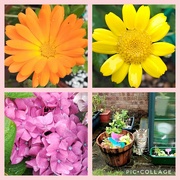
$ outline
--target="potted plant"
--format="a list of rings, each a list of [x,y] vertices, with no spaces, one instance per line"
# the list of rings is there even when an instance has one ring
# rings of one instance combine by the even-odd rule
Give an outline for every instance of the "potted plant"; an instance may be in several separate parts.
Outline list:
[[[111,112],[108,108],[107,110],[106,104],[107,104],[105,95],[101,97],[101,109],[102,107],[100,115],[100,121],[103,123],[109,123],[111,114]]]
[[[165,116],[166,114],[166,112],[167,110],[170,97],[165,95],[167,94],[164,92],[160,92],[158,96],[155,97],[155,112],[157,116]]]
[[[171,165],[175,165],[175,163],[176,151],[174,147],[168,148],[170,147],[159,147],[155,146],[157,147],[152,147],[150,150],[150,154],[152,161],[153,164],[162,164]]]
[[[122,113],[116,112],[111,123],[108,124],[110,125],[106,127],[106,131],[102,133],[97,137],[96,142],[100,149],[102,153],[106,163],[111,166],[121,166],[127,164],[130,160],[132,152],[132,148],[134,141],[134,137],[132,133],[128,131],[123,129],[124,127],[125,129],[126,125],[124,118],[123,120],[124,114]]]

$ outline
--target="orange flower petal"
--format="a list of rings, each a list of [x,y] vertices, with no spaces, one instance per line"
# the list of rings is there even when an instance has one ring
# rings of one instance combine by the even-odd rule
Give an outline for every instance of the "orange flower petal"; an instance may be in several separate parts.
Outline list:
[[[33,74],[32,83],[32,87],[34,87],[34,88],[38,86],[39,84],[39,74],[35,73]]]
[[[59,56],[57,59],[58,63],[59,63],[66,67],[70,67],[70,68],[76,65],[76,61],[74,60],[75,59],[68,56]]]
[[[73,25],[73,30],[81,28],[84,22],[84,20],[82,19],[77,19],[77,22],[76,20],[74,27]]]
[[[28,7],[26,10],[26,15],[31,17],[35,20],[34,21],[38,22],[38,18],[36,14],[32,9],[33,8]]]
[[[50,76],[50,80],[52,84],[56,85],[59,81],[59,77],[56,73],[52,73],[51,71]]]
[[[84,49],[82,48],[78,48],[70,50],[64,51],[59,50],[61,51],[58,50],[59,49],[58,47],[57,50],[57,52],[61,52],[59,53],[66,56],[74,57],[81,56],[84,54]]]
[[[38,61],[34,68],[34,70],[37,74],[41,73],[46,65],[47,62],[46,59],[42,59]]]
[[[8,46],[7,47],[6,45],[4,50],[6,54],[8,54],[13,55],[18,53],[22,51],[21,50],[12,48]]]
[[[5,66],[10,66],[14,61],[12,56],[10,56],[6,58],[4,62]]]
[[[85,58],[83,57],[77,57],[79,58],[74,58],[75,62],[76,60],[76,65],[83,65],[85,62]]]
[[[23,13],[19,13],[18,16],[19,22],[23,25],[27,26],[26,21],[26,15]]]
[[[48,67],[46,66],[41,73],[39,77],[39,80],[40,86],[46,86],[49,80],[50,74]]]
[[[63,22],[64,18],[64,7],[60,6],[55,6],[52,12],[51,19],[50,34],[50,42],[53,42],[55,39],[57,35],[62,22]]]
[[[38,23],[32,16],[28,15],[26,15],[26,22],[28,27],[34,36],[42,43],[43,43],[45,39],[42,32],[40,27]]]
[[[16,77],[16,80],[19,82],[21,82],[25,80],[29,77],[29,75],[27,76],[22,76],[19,72]]]
[[[67,41],[62,44],[57,48],[57,52],[60,51],[65,51],[73,49],[80,47],[85,48],[87,45],[87,40],[86,39],[74,38],[76,39],[72,39],[68,41]]]
[[[21,36],[25,39],[38,46],[42,45],[41,44],[40,42],[32,33],[27,27],[21,24],[16,24],[15,29],[16,27],[16,30],[20,36]]]
[[[26,50],[39,50],[39,47],[29,42],[21,40],[8,40],[7,39],[6,44],[12,48]]]
[[[58,66],[57,59],[53,58],[49,60],[48,59],[47,64],[48,66],[50,71],[54,73],[57,73],[58,71]]]
[[[6,34],[9,38],[13,40],[13,39],[24,40],[26,40],[24,38],[17,33],[15,26],[8,25],[7,27],[6,25]]]
[[[42,32],[45,38],[46,42],[49,40],[50,25],[51,13],[51,9],[49,5],[42,5],[42,8],[40,10],[38,15],[39,19],[39,24]]]
[[[34,70],[34,68],[36,64],[36,63],[39,61],[35,58],[27,62],[25,62],[25,63],[21,69],[20,72],[20,74],[24,76],[29,75],[31,75]]]
[[[40,52],[36,51],[22,51],[13,56],[14,61],[17,62],[21,62],[30,60],[36,57],[36,58],[40,57]]]
[[[58,73],[57,73],[60,78],[64,78],[66,74],[66,70],[64,66],[60,63],[58,63]]]
[[[9,69],[8,67],[9,72],[14,73],[19,72],[22,67],[25,63],[23,62],[13,62],[9,67]]]

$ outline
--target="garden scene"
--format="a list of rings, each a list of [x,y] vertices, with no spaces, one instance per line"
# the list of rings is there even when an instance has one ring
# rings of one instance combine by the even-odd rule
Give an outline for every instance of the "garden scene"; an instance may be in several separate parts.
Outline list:
[[[130,92],[114,93],[93,93],[92,101],[93,107],[93,115],[92,119],[93,123],[93,150],[92,154],[93,158],[93,175],[175,175],[176,144],[175,129],[176,125],[175,110],[175,93],[166,93],[162,92],[158,93],[143,93],[139,92],[135,93]]]

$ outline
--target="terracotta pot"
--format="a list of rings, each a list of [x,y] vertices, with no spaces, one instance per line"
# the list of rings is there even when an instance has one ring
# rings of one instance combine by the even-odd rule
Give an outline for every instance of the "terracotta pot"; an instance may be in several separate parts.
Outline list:
[[[110,119],[110,110],[107,110],[101,113],[100,114],[100,121],[103,123],[109,123]]]
[[[115,167],[122,166],[128,163],[130,160],[132,154],[132,150],[134,141],[134,137],[132,133],[131,133],[126,130],[122,130],[122,134],[127,135],[125,134],[129,133],[132,140],[132,142],[128,145],[127,145],[123,148],[112,148],[114,149],[107,147],[109,148],[102,147],[101,144],[104,138],[110,137],[109,136],[106,132],[101,133],[98,137],[97,136],[96,142],[100,149],[104,158],[106,163],[111,166]]]

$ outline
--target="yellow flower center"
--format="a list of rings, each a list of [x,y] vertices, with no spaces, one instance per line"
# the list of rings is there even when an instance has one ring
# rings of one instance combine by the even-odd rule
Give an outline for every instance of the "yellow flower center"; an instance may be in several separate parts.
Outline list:
[[[132,63],[137,64],[142,62],[143,61],[150,55],[151,51],[151,45],[152,43],[150,37],[146,34],[142,32],[135,30],[127,30],[123,35],[119,37],[118,47],[118,51],[120,55],[126,63],[130,64]]]
[[[47,43],[42,44],[40,48],[41,54],[43,56],[47,58],[54,57],[55,57],[56,51],[56,50],[55,46],[51,44],[46,42]]]

